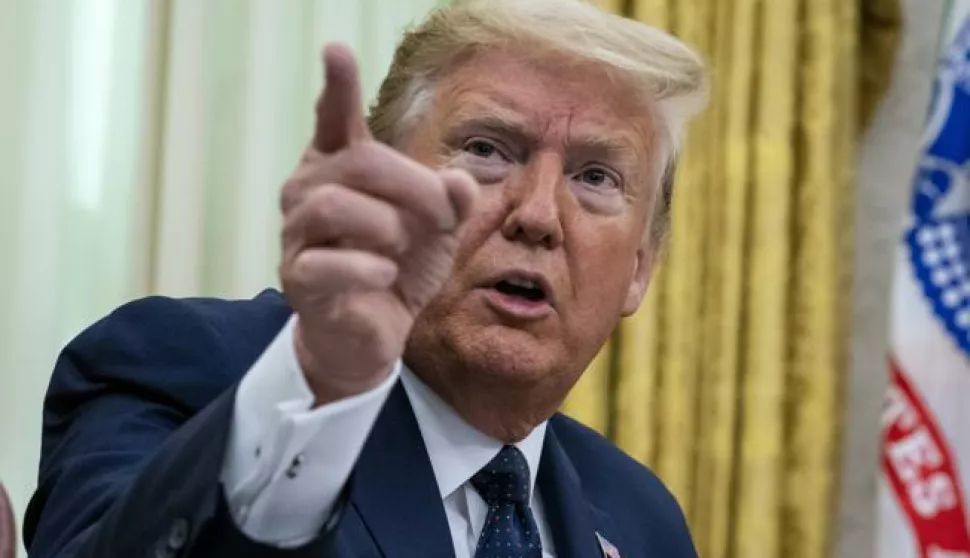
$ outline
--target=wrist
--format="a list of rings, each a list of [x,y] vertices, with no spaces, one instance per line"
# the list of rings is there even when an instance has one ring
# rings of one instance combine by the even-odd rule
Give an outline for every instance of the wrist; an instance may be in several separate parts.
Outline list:
[[[294,325],[293,338],[294,348],[301,371],[307,384],[314,396],[313,408],[362,394],[376,388],[383,383],[394,370],[394,362],[368,370],[351,365],[342,364],[338,365],[331,362],[324,363],[309,349],[300,330],[300,323],[298,318]]]

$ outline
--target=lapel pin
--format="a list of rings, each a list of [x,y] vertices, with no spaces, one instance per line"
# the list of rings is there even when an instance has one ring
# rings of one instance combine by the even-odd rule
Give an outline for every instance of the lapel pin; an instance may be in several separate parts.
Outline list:
[[[596,536],[599,542],[604,558],[620,558],[620,554],[618,549],[601,535],[597,531]]]

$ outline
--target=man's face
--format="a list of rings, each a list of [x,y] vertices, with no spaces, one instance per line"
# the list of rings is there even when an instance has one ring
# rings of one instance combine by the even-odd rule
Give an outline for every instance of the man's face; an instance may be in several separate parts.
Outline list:
[[[415,323],[408,345],[408,355],[444,354],[452,374],[472,374],[530,388],[540,385],[563,396],[608,337],[622,315],[632,313],[639,304],[649,278],[653,247],[643,239],[656,196],[654,136],[648,111],[629,86],[611,77],[601,68],[546,58],[542,63],[496,51],[476,55],[439,82],[431,110],[400,148],[419,161],[433,167],[451,166],[468,170],[482,186],[476,210],[461,232],[452,275]]]

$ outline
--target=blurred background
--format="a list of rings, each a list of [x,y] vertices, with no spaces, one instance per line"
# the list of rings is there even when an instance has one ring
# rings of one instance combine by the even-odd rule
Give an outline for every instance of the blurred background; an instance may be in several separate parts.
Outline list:
[[[641,313],[624,323],[572,395],[565,410],[608,435],[660,473],[686,509],[702,557],[872,557],[880,409],[886,381],[885,360],[891,272],[930,90],[945,2],[934,0],[600,0],[606,8],[670,30],[703,52],[713,70],[713,106],[696,122],[681,165],[671,245]],[[312,126],[312,104],[321,86],[319,50],[329,40],[349,43],[361,59],[365,95],[372,99],[403,29],[444,0],[5,0],[0,3],[0,296],[0,478],[10,491],[19,520],[34,485],[43,393],[58,350],[81,329],[128,300],[146,295],[248,297],[276,283],[279,185],[294,167]]]

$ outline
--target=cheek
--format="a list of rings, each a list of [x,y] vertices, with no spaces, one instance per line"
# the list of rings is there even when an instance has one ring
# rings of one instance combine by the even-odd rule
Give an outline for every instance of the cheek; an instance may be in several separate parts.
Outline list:
[[[618,230],[588,230],[581,234],[574,235],[567,250],[570,272],[578,315],[576,320],[616,321],[621,314],[623,304],[632,281],[636,251],[640,243],[630,243],[629,234],[620,234]]]
[[[459,247],[456,259],[456,266],[462,257],[468,257],[476,251],[494,234],[500,232],[504,217],[502,210],[503,202],[501,186],[482,186],[472,214],[467,222],[463,224],[459,232]]]
[[[596,215],[613,216],[621,214],[625,208],[625,201],[622,194],[616,190],[597,190],[586,185],[572,183],[571,188],[572,194],[577,203],[581,206],[588,212]]]

